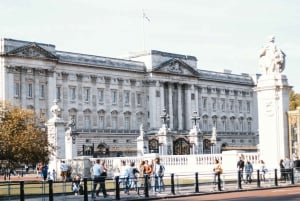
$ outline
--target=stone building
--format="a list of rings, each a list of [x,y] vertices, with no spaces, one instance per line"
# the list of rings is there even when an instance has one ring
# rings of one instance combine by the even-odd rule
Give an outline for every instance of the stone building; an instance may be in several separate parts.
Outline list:
[[[246,74],[236,75],[228,71],[218,72],[203,70],[197,67],[197,57],[153,50],[129,55],[125,58],[114,58],[61,51],[56,50],[56,45],[2,38],[1,42],[0,69],[1,82],[0,87],[0,98],[20,106],[34,110],[38,114],[41,125],[51,116],[50,110],[54,100],[58,100],[58,105],[62,108],[61,117],[66,123],[73,119],[76,126],[78,155],[93,155],[97,157],[110,156],[124,156],[137,154],[137,138],[140,134],[140,128],[142,128],[147,142],[145,153],[158,152],[159,142],[156,135],[162,125],[163,108],[168,116],[167,122],[168,129],[172,135],[173,147],[172,154],[190,154],[191,144],[188,137],[189,132],[193,127],[193,121],[198,128],[199,153],[211,153],[211,144],[212,130],[216,127],[216,153],[225,150],[237,149],[255,150],[258,143],[257,99],[253,89],[256,85],[256,78]],[[200,118],[196,121],[191,120],[195,114]]]
[[[289,133],[288,137],[289,149],[289,156],[294,159],[295,159],[296,156],[299,156],[300,152],[300,107],[297,107],[296,110],[289,111],[288,114],[288,127]]]

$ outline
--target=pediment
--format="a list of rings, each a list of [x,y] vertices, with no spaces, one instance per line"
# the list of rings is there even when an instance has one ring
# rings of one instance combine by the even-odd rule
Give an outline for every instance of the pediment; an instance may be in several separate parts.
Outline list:
[[[6,53],[6,55],[11,56],[29,57],[33,58],[48,59],[53,59],[57,60],[58,59],[55,55],[41,47],[37,44],[36,43],[32,43],[27,45],[19,47],[10,51]]]
[[[170,74],[174,74],[190,76],[197,76],[198,74],[198,72],[193,68],[184,62],[179,59],[171,59],[163,63],[157,67],[153,69],[153,72],[161,72]]]

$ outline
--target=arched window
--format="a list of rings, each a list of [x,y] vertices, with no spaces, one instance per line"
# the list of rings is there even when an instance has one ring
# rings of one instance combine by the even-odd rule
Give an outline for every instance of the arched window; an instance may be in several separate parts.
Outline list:
[[[111,112],[111,128],[113,129],[117,129],[118,121],[118,112],[115,110]]]
[[[105,127],[105,111],[104,110],[100,110],[99,112],[98,110],[98,123],[99,129],[104,129]]]
[[[130,130],[131,128],[131,112],[128,111],[124,113],[124,129],[126,130]]]

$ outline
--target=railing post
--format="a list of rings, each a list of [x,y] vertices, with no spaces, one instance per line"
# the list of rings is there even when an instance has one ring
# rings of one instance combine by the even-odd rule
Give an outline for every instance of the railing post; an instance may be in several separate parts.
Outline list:
[[[241,170],[238,170],[238,189],[242,189],[242,185],[241,182],[242,184],[241,177]]]
[[[258,187],[262,186],[259,184],[261,184],[260,179],[260,172],[261,171],[257,170],[257,187]]]
[[[87,178],[84,178],[84,201],[88,201],[88,193],[87,182]]]
[[[115,198],[116,200],[120,200],[120,189],[119,176],[116,176],[115,179]]]
[[[220,174],[221,176],[220,171],[217,175],[218,183],[218,190],[221,191],[222,190],[221,187],[221,178]]]
[[[20,181],[20,201],[24,201],[24,181]]]
[[[294,170],[295,169],[291,168],[291,184],[294,184]]]
[[[174,173],[171,173],[171,192],[174,196],[175,194],[175,186],[174,177]]]
[[[149,188],[148,183],[149,179],[150,179],[148,174],[146,174],[144,178],[144,193],[145,197],[149,197]]]
[[[49,186],[49,201],[53,201],[53,180],[48,180]]]
[[[275,169],[275,179],[274,177],[275,182],[275,186],[278,186],[278,182],[277,169]]]
[[[195,175],[195,192],[198,193],[199,193],[199,185],[198,176],[198,172],[196,172]]]

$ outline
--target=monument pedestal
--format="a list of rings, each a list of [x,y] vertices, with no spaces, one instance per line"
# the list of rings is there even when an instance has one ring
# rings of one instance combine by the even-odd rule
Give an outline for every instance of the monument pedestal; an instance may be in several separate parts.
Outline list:
[[[280,159],[283,159],[287,156],[289,156],[288,139],[287,116],[288,109],[289,105],[289,92],[290,88],[288,84],[286,76],[279,73],[272,73],[270,74],[262,75],[258,81],[256,90],[257,94],[258,106],[259,128],[259,145],[260,159],[265,161],[267,167],[270,169],[278,168]]]

